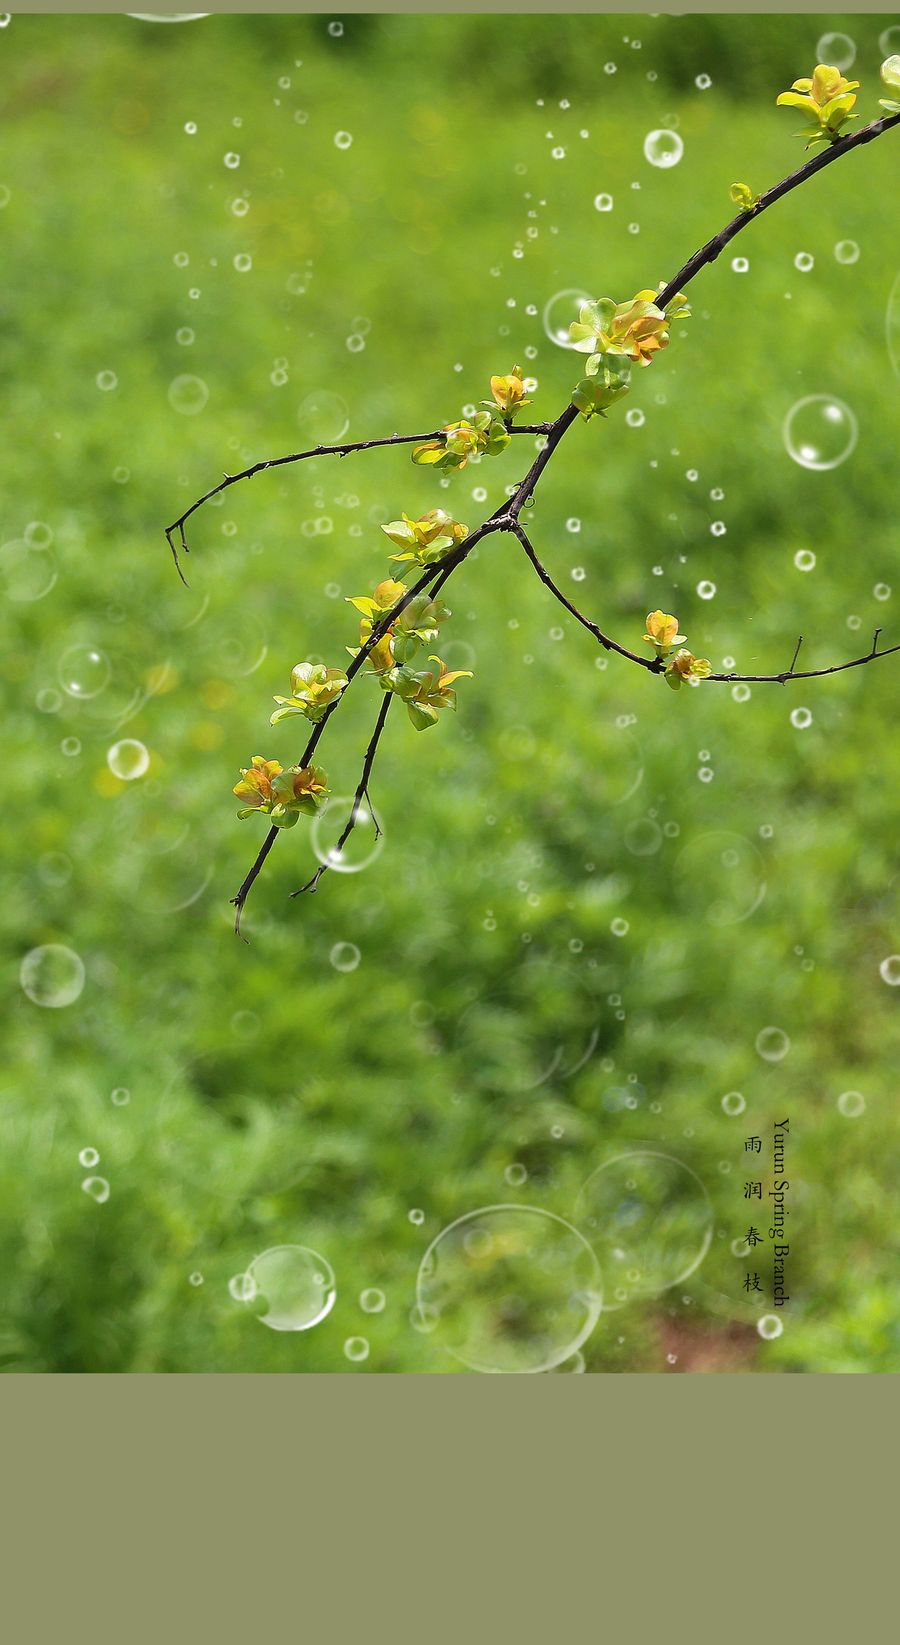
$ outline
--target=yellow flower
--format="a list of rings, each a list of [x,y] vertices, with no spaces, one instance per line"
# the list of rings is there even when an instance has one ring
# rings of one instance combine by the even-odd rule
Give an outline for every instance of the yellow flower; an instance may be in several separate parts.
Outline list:
[[[682,649],[669,661],[665,673],[666,682],[677,691],[685,681],[692,682],[707,678],[711,672],[711,665],[708,660],[695,657],[690,651]]]
[[[445,510],[437,508],[429,511],[415,520],[403,512],[401,519],[382,526],[382,530],[403,552],[390,556],[393,561],[413,561],[425,567],[440,559],[446,549],[461,542],[468,534],[468,527],[455,520]]]
[[[436,670],[416,671],[406,666],[400,666],[382,682],[385,689],[391,690],[405,702],[410,720],[416,729],[423,730],[436,723],[439,711],[445,708],[456,709],[456,692],[452,688],[455,681],[462,677],[471,677],[471,671],[447,670],[440,658],[433,656],[428,659],[436,664]]]
[[[291,680],[292,696],[288,698],[276,696],[274,700],[280,705],[271,716],[270,724],[274,725],[283,719],[299,714],[315,724],[322,719],[331,703],[342,693],[348,682],[344,670],[328,668],[320,664],[300,663],[292,671]]]
[[[481,402],[492,409],[496,406],[505,418],[512,417],[521,408],[531,403],[530,399],[525,397],[525,386],[520,373],[520,369],[516,364],[507,376],[491,376],[490,385],[493,401]]]
[[[631,300],[617,305],[611,297],[584,304],[579,313],[579,319],[570,326],[570,337],[577,351],[592,354],[586,366],[587,376],[596,375],[603,355],[623,356],[643,366],[649,365],[655,353],[668,345],[670,324],[673,319],[690,316],[685,294],[679,293],[662,310],[655,301],[664,287],[655,290],[642,290]]]
[[[245,809],[237,814],[241,816],[251,815],[254,810],[268,808],[273,802],[272,782],[282,771],[282,765],[277,761],[268,761],[262,756],[253,756],[251,768],[241,770],[241,780],[233,789],[233,794],[245,802]]]
[[[798,79],[793,84],[791,91],[781,93],[776,100],[777,105],[800,109],[811,117],[812,123],[801,133],[810,139],[807,148],[820,141],[837,141],[841,127],[847,120],[857,118],[851,111],[857,100],[854,94],[860,83],[846,80],[837,68],[821,64],[816,67],[812,76]]]
[[[749,185],[744,182],[736,182],[731,185],[729,192],[732,202],[738,205],[743,211],[751,211],[759,202],[759,195],[754,196]]]
[[[382,581],[374,589],[372,597],[347,598],[347,603],[351,604],[373,622],[388,613],[407,592],[406,585],[390,578]]]
[[[658,657],[666,657],[675,646],[681,643],[686,638],[678,633],[678,618],[657,610],[648,614],[646,620],[647,631],[643,637],[644,641],[654,647]]]
[[[315,766],[303,767],[293,767],[277,776],[272,785],[274,797],[277,803],[288,809],[299,812],[314,813],[320,808],[328,792],[326,775],[323,770]]]

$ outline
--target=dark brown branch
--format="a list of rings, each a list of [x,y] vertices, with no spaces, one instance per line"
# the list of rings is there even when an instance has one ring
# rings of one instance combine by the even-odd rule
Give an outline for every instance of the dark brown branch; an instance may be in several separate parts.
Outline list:
[[[393,698],[391,693],[386,691],[366,753],[360,779],[355,794],[349,818],[334,848],[329,853],[329,858],[340,854],[359,820],[361,801],[365,797],[368,801],[377,839],[381,832],[367,792],[367,788],[376,752]],[[290,895],[295,897],[307,892],[315,892],[321,878],[333,864],[328,861],[321,863],[309,881]]]
[[[233,475],[226,474],[221,482],[194,501],[184,513],[164,530],[181,579],[185,581],[179,561],[174,535],[179,533],[179,546],[184,553],[190,553],[185,531],[186,521],[209,500],[237,483],[251,478],[262,471],[325,455],[336,455],[343,457],[349,454],[378,447],[422,443],[439,439],[442,433],[441,429],[421,434],[401,435],[396,433],[390,436],[355,442],[325,445],[271,459],[262,460]],[[506,423],[507,432],[517,435],[529,434],[538,435],[548,433],[552,425],[548,423],[516,426]]]
[[[623,647],[603,632],[595,622],[585,616],[560,589],[542,563],[523,528],[517,520],[512,522],[509,529],[517,536],[540,579],[562,605],[606,650],[615,652],[651,672],[658,673],[662,671],[663,666],[658,659],[649,660]]]
[[[870,652],[846,662],[808,671],[797,671],[795,665],[799,649],[799,642],[790,668],[782,673],[755,675],[731,673],[727,674],[715,673],[706,677],[710,681],[729,683],[775,683],[786,684],[789,680],[817,678],[865,665],[879,658],[900,652],[900,644],[878,649],[878,640],[882,630],[876,629]]]
[[[657,303],[663,308],[704,267],[714,262],[733,238],[772,205],[820,171],[854,149],[866,144],[900,122],[900,114],[877,119],[851,136],[839,138],[830,148],[817,154],[786,178],[763,193],[752,208],[742,211],[724,228],[690,258],[658,296]]]

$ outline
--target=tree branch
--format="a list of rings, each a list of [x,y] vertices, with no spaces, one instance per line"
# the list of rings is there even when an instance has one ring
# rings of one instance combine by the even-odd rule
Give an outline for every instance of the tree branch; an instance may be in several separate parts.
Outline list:
[[[393,698],[391,693],[385,692],[370,742],[366,751],[362,772],[355,794],[349,818],[336,844],[328,854],[329,859],[339,855],[357,824],[363,797],[368,798],[367,787],[377,749]],[[309,881],[291,894],[292,898],[307,892],[315,892],[322,876],[334,865],[332,861],[322,862]],[[381,832],[369,799],[370,810],[378,838]]]
[[[660,658],[646,659],[615,642],[564,595],[541,562],[519,520],[520,512],[533,501],[537,484],[560,443],[580,413],[570,402],[553,422],[515,427],[506,422],[509,434],[546,435],[546,442],[511,496],[480,527],[433,564],[378,623],[347,669],[348,687],[372,651],[415,596],[429,587],[434,595],[480,541],[494,532],[510,532],[517,537],[541,580],[567,610],[602,646],[653,673],[664,672],[665,664]],[[733,238],[780,199],[845,154],[868,143],[900,123],[900,115],[880,117],[850,137],[842,137],[764,193],[752,208],[741,212],[691,257],[655,299],[662,308],[705,267],[714,262]],[[237,475],[230,475],[196,501],[165,531],[180,576],[184,582],[174,536],[177,531],[181,548],[189,553],[184,524],[203,504],[232,485],[267,469],[322,455],[345,455],[379,446],[418,443],[440,438],[442,430],[423,435],[393,436],[339,445],[325,445],[254,464]],[[815,678],[849,669],[900,651],[900,645],[878,650],[879,629],[868,655],[822,669],[805,671],[795,669],[802,639],[798,642],[789,670],[767,675],[711,674],[707,678],[716,682],[755,683]],[[377,718],[348,825],[337,846],[340,850],[355,825],[391,700],[388,695]],[[248,894],[280,831],[271,827],[250,870],[233,901],[236,910],[235,929],[240,934],[241,915]],[[346,694],[346,690],[330,704],[312,732],[300,763],[307,765],[331,715]],[[323,865],[302,890],[314,890],[327,865]]]
[[[422,434],[400,435],[396,433],[390,436],[342,444],[320,445],[303,451],[260,461],[233,475],[226,474],[222,481],[193,502],[183,514],[164,530],[181,580],[186,583],[180,564],[174,534],[179,533],[179,546],[184,553],[190,553],[185,530],[187,520],[207,502],[233,485],[253,477],[262,471],[325,455],[337,455],[341,457],[357,452],[379,447],[429,442],[440,438],[442,429]],[[508,427],[508,433],[518,435],[528,434],[537,435],[548,433],[553,425],[544,423]]]

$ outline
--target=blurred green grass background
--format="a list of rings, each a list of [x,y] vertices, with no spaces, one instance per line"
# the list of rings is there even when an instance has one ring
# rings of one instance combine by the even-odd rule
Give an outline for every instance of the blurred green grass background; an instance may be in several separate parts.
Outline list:
[[[429,1242],[458,1217],[485,1205],[537,1207],[571,1220],[585,1179],[613,1157],[648,1148],[674,1157],[701,1179],[712,1206],[709,1250],[685,1283],[605,1312],[565,1369],[883,1371],[897,1368],[897,996],[879,967],[898,947],[896,661],[735,701],[728,686],[681,692],[595,653],[507,541],[493,538],[448,589],[454,614],[446,656],[476,676],[460,683],[460,714],[419,737],[398,712],[385,738],[371,792],[386,833],[382,853],[359,873],[329,874],[314,899],[286,900],[315,865],[306,822],[279,843],[246,909],[249,948],[235,942],[229,906],[262,830],[234,820],[233,781],[252,753],[295,760],[304,737],[290,724],[267,728],[293,662],[314,654],[335,663],[355,636],[344,596],[364,593],[387,567],[379,522],[440,503],[475,525],[530,460],[527,437],[442,490],[402,450],[307,462],[228,491],[191,521],[189,591],[176,581],[162,528],[226,470],[334,437],[426,430],[480,399],[515,360],[538,380],[533,416],[552,417],[566,404],[578,359],[553,342],[543,323],[559,292],[620,297],[669,276],[731,213],[729,184],[748,180],[756,192],[802,157],[794,116],[774,96],[815,62],[824,34],[852,36],[863,118],[873,117],[887,20],[882,17],[220,17],[164,27],[126,17],[15,17],[2,39],[2,372],[9,451],[4,471],[0,650],[9,767],[1,917],[8,1029],[0,1088],[1,1361],[9,1371],[455,1371],[461,1366],[416,1311],[416,1273]],[[786,667],[799,634],[807,667],[896,641],[898,358],[889,307],[900,259],[893,225],[900,137],[889,135],[790,196],[691,288],[693,317],[607,423],[575,428],[546,474],[529,530],[559,583],[624,644],[638,647],[647,609],[675,610],[694,651],[751,673]],[[337,1301],[315,1329],[268,1331],[228,1292],[257,1253],[285,1243],[320,1251],[336,1271]],[[771,1249],[749,1256],[741,1238],[751,1222],[766,1232],[770,1214],[742,1198],[747,1176],[770,1179],[772,1122],[789,1114],[791,1301],[775,1341],[754,1325],[771,1308]],[[788,454],[784,417],[807,395],[835,396],[852,410],[858,440],[836,467],[811,471]],[[336,793],[354,787],[376,700],[361,682],[331,726],[321,753]],[[19,986],[22,958],[62,943],[82,958],[81,996],[64,1009],[42,1009]],[[107,751],[123,737],[149,751],[140,779],[120,781]],[[650,131],[678,129],[684,152],[668,169],[647,164]],[[81,1190],[88,1147],[111,1190],[105,1204]],[[529,1338],[528,1297],[521,1318],[487,1319],[499,1339]],[[790,1049],[769,1062],[756,1048],[764,1028],[782,1030]],[[744,1136],[766,1139],[758,1173],[745,1165]],[[745,1272],[760,1270],[768,1296],[744,1296]],[[358,1302],[377,1287],[386,1304],[376,1315]],[[855,262],[835,257],[841,241],[859,248]]]

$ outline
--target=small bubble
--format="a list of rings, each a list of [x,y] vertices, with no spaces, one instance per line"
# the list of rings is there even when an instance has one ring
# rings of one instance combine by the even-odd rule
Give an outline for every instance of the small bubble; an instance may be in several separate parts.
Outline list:
[[[123,781],[133,781],[143,776],[149,768],[150,762],[149,752],[143,743],[135,739],[123,739],[110,747],[107,753],[107,764],[113,775]]]
[[[841,1094],[837,1100],[837,1108],[844,1117],[854,1118],[860,1116],[865,1110],[866,1105],[864,1096],[856,1091],[848,1091]]]
[[[879,583],[874,586],[873,591],[874,597],[880,601],[885,601],[891,597],[891,587],[884,583]]]
[[[99,1176],[91,1176],[83,1180],[81,1186],[83,1191],[99,1203],[105,1203],[110,1197],[110,1186],[107,1180]]]
[[[879,971],[883,981],[893,987],[900,986],[900,955],[890,955],[879,964]]]
[[[256,1294],[256,1284],[252,1275],[246,1272],[231,1277],[228,1282],[228,1290],[234,1300],[244,1303],[252,1301]]]
[[[130,1101],[130,1092],[128,1088],[120,1087],[114,1089],[111,1093],[111,1102],[117,1106],[126,1106]]]
[[[506,1167],[504,1171],[504,1179],[507,1184],[511,1186],[521,1186],[527,1179],[528,1173],[526,1167],[519,1163],[513,1163]]]
[[[705,580],[698,583],[696,590],[697,595],[702,599],[708,601],[715,597],[717,590],[717,585],[710,581]]]
[[[85,1147],[79,1152],[78,1159],[80,1165],[86,1169],[90,1169],[99,1164],[100,1158],[99,1152],[94,1147]]]
[[[348,942],[341,942],[334,945],[330,951],[329,956],[330,963],[338,972],[349,972],[355,970],[360,963],[361,953],[359,949],[355,944]]]
[[[421,1226],[424,1222],[425,1218],[425,1214],[423,1210],[416,1208],[412,1208],[408,1213],[408,1221],[415,1226]]]
[[[797,550],[794,556],[794,564],[797,569],[803,572],[808,572],[815,568],[816,562],[816,554],[812,551],[807,549]]]
[[[252,267],[252,259],[250,255],[245,253],[238,253],[232,259],[234,268],[240,272],[248,272]]]
[[[372,1314],[381,1312],[384,1308],[386,1299],[383,1291],[377,1288],[367,1288],[361,1292],[359,1299],[360,1307],[366,1312]]]
[[[765,1340],[772,1340],[780,1336],[783,1330],[783,1322],[777,1315],[762,1315],[757,1322],[757,1332]]]
[[[237,169],[240,164],[240,155],[234,152],[227,152],[224,157],[224,164],[229,169]]]
[[[806,729],[812,724],[813,718],[811,711],[805,707],[797,707],[790,712],[790,723],[797,729]]]
[[[102,391],[107,392],[116,388],[118,383],[118,379],[115,373],[110,370],[103,370],[98,373],[95,379],[97,387]]]
[[[695,77],[694,85],[701,90],[709,89],[712,85],[711,77],[707,73],[702,73]]]
[[[648,162],[658,168],[667,169],[676,165],[682,157],[684,150],[683,139],[673,130],[660,128],[649,133],[644,140],[643,149],[644,155]]]
[[[334,145],[341,150],[346,150],[351,146],[353,139],[351,133],[344,131],[340,131],[335,134],[334,141]]]
[[[631,427],[640,427],[644,425],[645,421],[645,415],[643,411],[637,408],[632,408],[626,414],[626,423]]]
[[[357,1363],[366,1360],[369,1354],[369,1344],[367,1338],[354,1336],[347,1339],[344,1344],[344,1354],[351,1361]]]
[[[20,985],[28,998],[41,1007],[59,1009],[73,1004],[81,995],[85,981],[85,968],[80,956],[71,949],[61,944],[49,944],[33,948],[22,960],[20,968]]]
[[[787,1055],[791,1048],[791,1043],[789,1037],[781,1028],[769,1026],[759,1032],[755,1040],[755,1048],[760,1057],[769,1062],[779,1062]]]
[[[742,1113],[746,1107],[746,1101],[741,1093],[734,1091],[723,1096],[721,1100],[721,1107],[728,1116],[736,1116]]]
[[[731,264],[732,271],[739,273],[746,273],[749,269],[749,260],[743,256],[737,256],[732,259]]]
[[[201,1286],[204,1282],[204,1275],[199,1271],[194,1271],[189,1276],[189,1283],[192,1287],[197,1288]]]
[[[852,264],[859,260],[860,248],[857,242],[851,239],[846,239],[837,242],[834,248],[835,259],[842,264]]]
[[[810,254],[806,252],[798,252],[794,258],[794,265],[800,272],[809,272],[814,266],[814,257]]]
[[[593,202],[595,209],[599,212],[609,212],[613,210],[614,202],[613,197],[610,193],[601,192],[596,195]]]
[[[610,932],[617,937],[624,937],[628,932],[630,923],[622,918],[616,918],[610,923]]]

